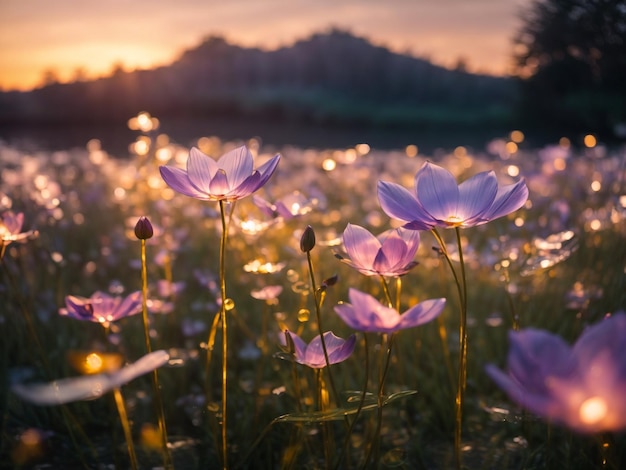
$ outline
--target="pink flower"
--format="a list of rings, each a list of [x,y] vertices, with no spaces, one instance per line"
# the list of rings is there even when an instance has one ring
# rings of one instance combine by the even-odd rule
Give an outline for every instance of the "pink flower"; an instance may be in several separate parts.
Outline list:
[[[233,201],[243,198],[253,193],[264,185],[274,172],[280,159],[280,155],[276,155],[257,169],[253,171],[253,156],[247,147],[243,146],[226,153],[216,161],[194,147],[190,151],[186,170],[167,166],[160,166],[160,173],[165,182],[175,191],[193,198],[209,201],[216,201],[220,200]]]
[[[372,296],[351,287],[348,292],[351,303],[341,303],[335,306],[334,310],[348,326],[358,331],[384,333],[391,334],[403,329],[410,328],[424,324],[436,318],[443,310],[446,300],[442,298],[426,300],[418,304],[401,314],[394,309],[384,306]]]
[[[142,299],[141,292],[137,291],[132,293],[126,297],[114,297],[102,292],[97,291],[90,298],[86,298],[77,296],[67,296],[65,300],[66,304],[66,308],[60,309],[59,313],[64,316],[68,316],[75,319],[86,321],[98,322],[106,326],[111,322],[117,321],[122,318],[136,314],[142,311]]]
[[[6,211],[0,214],[0,245],[5,244],[7,245],[12,242],[24,240],[34,234],[34,230],[23,232],[21,232],[24,220],[24,213],[15,213],[12,211]]]
[[[402,229],[395,229],[387,231],[376,237],[364,228],[357,225],[348,224],[343,234],[343,243],[349,259],[336,255],[340,260],[367,276],[379,275],[384,276],[402,276],[419,263],[413,260],[419,247],[420,237],[418,231]]]
[[[530,329],[509,333],[511,347],[508,356],[508,373],[503,372],[492,365],[486,366],[486,372],[513,400],[533,413],[560,423],[580,432],[593,433],[626,429],[626,355],[626,314],[620,313],[607,318],[585,330],[573,346],[569,346],[559,337],[545,331]]]
[[[378,197],[383,211],[389,216],[406,222],[405,227],[414,230],[429,230],[435,228],[469,227],[483,224],[513,212],[523,206],[528,197],[528,189],[523,179],[514,184],[500,187],[493,171],[479,173],[458,185],[453,175],[445,169],[427,161],[415,175],[415,195],[396,183],[378,181]]]
[[[295,350],[294,353],[295,361],[312,368],[321,368],[326,367],[326,363],[320,334],[317,336],[307,345],[297,334],[287,331],[284,333],[289,336],[293,342]],[[347,359],[352,353],[356,344],[356,336],[352,335],[346,340],[335,336],[330,330],[323,335],[328,355],[329,364],[333,364],[341,362]]]

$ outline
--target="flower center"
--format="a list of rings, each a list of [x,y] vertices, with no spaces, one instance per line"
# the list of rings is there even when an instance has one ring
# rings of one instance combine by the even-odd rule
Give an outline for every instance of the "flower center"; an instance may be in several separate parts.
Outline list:
[[[450,216],[443,221],[447,226],[452,227],[457,227],[462,225],[464,220],[460,217],[455,215],[451,216]]]
[[[606,401],[600,397],[596,396],[587,399],[582,403],[579,410],[579,414],[581,421],[585,424],[594,424],[600,421],[607,415],[608,409]]]

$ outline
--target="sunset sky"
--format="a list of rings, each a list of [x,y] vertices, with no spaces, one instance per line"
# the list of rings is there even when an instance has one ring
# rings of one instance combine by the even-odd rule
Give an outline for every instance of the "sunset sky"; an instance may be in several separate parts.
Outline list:
[[[229,0],[109,0],[105,2],[88,0],[0,0],[0,89],[29,89],[41,83],[44,71],[53,69],[61,81],[70,80],[81,67],[89,78],[108,74],[116,63],[129,70],[171,63],[184,50],[196,46],[208,35],[223,34],[231,43],[270,49],[289,44],[332,26],[345,29],[397,51],[430,58],[435,63],[451,66],[461,57],[468,62],[470,70],[503,75],[510,71],[512,45],[511,39],[520,24],[519,13],[531,0]]]

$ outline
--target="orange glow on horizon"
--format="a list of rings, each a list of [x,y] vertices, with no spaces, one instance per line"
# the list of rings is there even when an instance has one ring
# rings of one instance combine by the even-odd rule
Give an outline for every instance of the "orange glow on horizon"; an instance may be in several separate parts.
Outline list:
[[[498,75],[510,74],[512,68],[510,35],[520,23],[517,13],[530,0],[507,0],[503,2],[459,3],[459,7],[452,9],[444,2],[409,2],[398,0],[383,3],[346,0],[329,8],[306,2],[286,9],[283,0],[260,0],[252,3],[241,0],[226,3],[215,0],[181,0],[174,6],[167,2],[150,2],[146,0],[124,3],[124,7],[116,8],[105,2],[83,2],[78,9],[74,0],[30,0],[26,2],[4,2],[0,8],[3,26],[0,30],[0,89],[29,89],[41,85],[46,71],[53,71],[59,82],[73,81],[77,74],[85,79],[108,76],[118,63],[126,70],[145,69],[172,63],[185,50],[196,47],[206,37],[213,35],[225,37],[229,43],[243,47],[256,47],[268,50],[289,46],[314,34],[323,33],[334,27],[396,52],[426,59],[441,66],[453,68],[460,63],[466,64],[468,71]]]
[[[23,91],[39,87],[45,84],[47,74],[51,73],[60,84],[75,81],[79,76],[85,80],[91,80],[111,75],[115,69],[119,67],[125,71],[131,71],[139,69],[148,69],[171,63],[176,59],[177,54],[169,55],[156,45],[152,47],[147,47],[140,45],[121,46],[114,43],[103,43],[99,44],[84,44],[61,49],[57,48],[50,50],[44,48],[27,57],[20,56],[16,53],[0,51],[0,90],[18,90]],[[11,63],[11,67],[2,66],[7,62]]]

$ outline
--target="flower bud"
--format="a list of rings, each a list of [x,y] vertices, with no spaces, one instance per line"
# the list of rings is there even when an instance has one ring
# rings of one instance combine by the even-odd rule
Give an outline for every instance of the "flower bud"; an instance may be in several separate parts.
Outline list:
[[[338,282],[339,276],[336,274],[324,280],[322,284],[329,287],[333,286]]]
[[[139,218],[134,230],[136,237],[141,240],[145,240],[151,238],[153,235],[153,228],[151,222],[145,217],[143,216]]]
[[[315,235],[313,228],[309,224],[304,231],[300,240],[300,247],[301,251],[307,253],[311,251],[314,247],[316,242]]]

